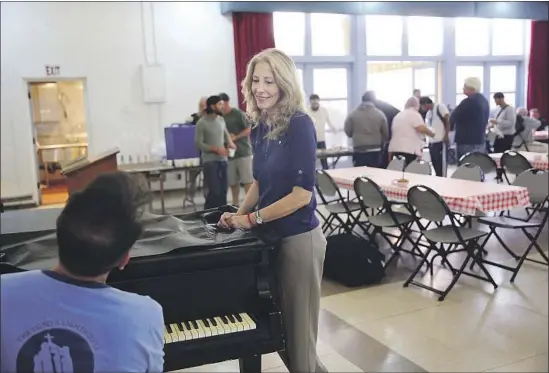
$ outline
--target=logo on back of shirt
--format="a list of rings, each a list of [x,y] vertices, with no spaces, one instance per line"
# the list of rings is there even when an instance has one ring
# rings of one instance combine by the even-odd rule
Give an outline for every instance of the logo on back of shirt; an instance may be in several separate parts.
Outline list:
[[[33,335],[22,345],[17,356],[17,372],[54,373],[94,373],[94,358],[92,350],[88,342],[79,334],[73,330],[57,328],[43,330]]]

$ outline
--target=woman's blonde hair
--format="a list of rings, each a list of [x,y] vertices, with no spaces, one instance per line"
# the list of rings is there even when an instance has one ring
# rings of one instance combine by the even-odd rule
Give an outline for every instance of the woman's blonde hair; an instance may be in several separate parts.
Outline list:
[[[261,120],[269,126],[268,138],[276,138],[288,128],[291,117],[298,111],[305,112],[305,103],[304,98],[297,74],[297,70],[295,65],[291,58],[281,51],[274,48],[264,50],[253,57],[247,65],[247,69],[246,76],[241,84],[242,88],[242,92],[246,106],[246,113],[253,126],[257,126]],[[274,79],[279,89],[279,96],[275,113],[268,115],[259,109],[252,92],[252,88],[253,76],[256,65],[263,62],[270,66]]]

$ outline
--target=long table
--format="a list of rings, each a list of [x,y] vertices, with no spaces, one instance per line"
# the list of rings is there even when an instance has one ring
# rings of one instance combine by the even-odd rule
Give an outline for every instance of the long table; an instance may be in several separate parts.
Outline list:
[[[542,170],[549,170],[549,158],[547,154],[538,153],[534,152],[519,151],[518,153],[525,157],[530,163],[533,167]],[[501,158],[504,153],[492,153],[488,155],[496,162],[498,167],[500,167],[500,162]]]
[[[195,208],[194,195],[196,184],[196,178],[202,170],[202,166],[175,166],[158,163],[142,163],[138,164],[123,164],[118,166],[119,170],[131,173],[136,173],[144,175],[151,187],[151,181],[159,181],[160,190],[161,208],[162,214],[165,214],[164,184],[165,178],[165,174],[169,172],[185,172],[185,193],[183,201],[183,206],[184,208],[187,202]]]
[[[398,185],[394,182],[402,177],[403,172],[383,169],[364,167],[331,169],[326,171],[339,187],[349,190],[353,190],[354,180],[360,177],[368,177],[378,184],[389,199],[400,202],[406,202],[408,190],[414,185],[423,185],[433,189],[443,198],[448,206],[453,212],[474,217],[480,212],[484,214],[489,213],[499,212],[529,205],[529,193],[527,188],[502,184],[484,183],[471,181],[408,173],[404,173],[404,178],[409,180],[408,186],[403,187]]]

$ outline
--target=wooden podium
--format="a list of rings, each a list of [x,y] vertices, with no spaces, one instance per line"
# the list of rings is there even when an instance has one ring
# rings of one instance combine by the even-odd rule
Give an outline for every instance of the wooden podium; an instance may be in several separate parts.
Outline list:
[[[62,169],[61,174],[65,176],[69,195],[83,189],[96,177],[101,174],[118,171],[117,156],[120,150],[117,148],[90,157],[82,157],[66,165]]]

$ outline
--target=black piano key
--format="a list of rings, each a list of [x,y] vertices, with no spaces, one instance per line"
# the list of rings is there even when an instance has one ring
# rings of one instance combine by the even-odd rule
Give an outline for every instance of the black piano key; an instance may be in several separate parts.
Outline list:
[[[221,316],[221,320],[222,318],[223,323],[228,325],[229,323],[229,318],[228,320],[227,316]]]
[[[179,332],[183,333],[181,332],[185,332],[184,331],[181,325],[176,323],[177,324],[175,324],[179,331]]]
[[[227,316],[230,322],[232,323],[236,323],[236,321],[234,317],[232,316],[234,315],[229,315]]]
[[[210,323],[209,323],[207,318],[201,320],[206,327],[208,328],[210,327]]]
[[[191,320],[191,323],[194,328],[194,329],[198,330],[199,328],[199,327],[195,320]]]
[[[171,330],[171,326],[172,325],[168,324],[164,326],[166,327],[166,329],[169,334],[173,333],[172,328]]]
[[[213,318],[209,318],[208,321],[215,327],[217,327],[218,326],[216,320]]]
[[[239,322],[243,322],[243,320],[241,316],[239,315],[241,314],[236,314],[234,315],[237,321]]]
[[[191,331],[190,330],[194,329],[189,322],[190,321],[183,321],[184,324],[187,329],[187,330]]]

